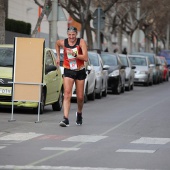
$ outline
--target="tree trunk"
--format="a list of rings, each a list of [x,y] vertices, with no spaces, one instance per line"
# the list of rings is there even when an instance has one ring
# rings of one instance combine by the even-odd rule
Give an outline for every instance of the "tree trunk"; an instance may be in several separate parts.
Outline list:
[[[122,27],[120,26],[118,30],[118,48],[119,46],[118,52],[121,53],[122,53]]]
[[[132,40],[132,34],[130,34],[132,33],[128,34],[128,41],[127,50],[128,54],[131,54],[132,52],[132,45],[133,47]]]
[[[90,25],[90,19],[89,21],[87,18],[85,27],[86,29],[86,33],[87,39],[88,49],[93,49],[93,44],[92,33]]]
[[[4,0],[0,0],[0,44],[5,44],[5,11],[4,4]]]
[[[48,4],[48,0],[45,0],[43,8],[41,14],[38,19],[37,22],[37,23],[32,33],[31,37],[36,37],[37,31],[38,33],[38,28],[40,27],[42,20],[46,11],[46,8]]]

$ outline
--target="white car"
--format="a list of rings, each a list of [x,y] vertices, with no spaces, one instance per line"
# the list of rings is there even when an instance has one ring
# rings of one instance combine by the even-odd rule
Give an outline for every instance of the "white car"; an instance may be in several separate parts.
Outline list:
[[[85,103],[89,100],[87,99],[94,100],[95,100],[95,89],[96,79],[95,70],[93,66],[90,62],[90,61],[89,59],[86,63],[85,61],[86,73],[87,75],[85,80],[84,89],[84,103]],[[75,99],[77,98],[76,93],[76,88],[74,83],[72,91],[72,98]]]
[[[96,82],[95,81],[96,79],[95,74],[95,70],[93,66],[90,61],[89,59],[85,64],[87,76],[85,80],[84,91],[84,103],[85,103],[89,100],[87,99],[94,100],[95,98],[95,86]],[[60,49],[60,65],[62,74],[64,73],[63,60],[64,55],[63,53],[63,49]],[[72,99],[76,99],[77,98],[76,93],[76,88],[74,83],[72,91]],[[56,55],[56,51],[54,48],[53,50],[55,53]]]
[[[152,85],[153,83],[153,72],[154,64],[150,64],[150,59],[149,61],[148,57],[144,56],[134,55],[128,55],[128,57],[130,60],[132,64],[136,66],[135,71],[134,83],[138,84],[142,84],[148,86],[148,85]]]
[[[121,54],[119,54],[119,57],[122,63],[122,64],[126,66],[125,70],[126,74],[124,75],[126,75],[125,80],[125,89],[128,91],[133,90],[134,84],[134,69],[137,67],[132,65],[130,60],[127,55]]]
[[[104,65],[104,64],[101,58],[100,54],[96,53],[98,52],[92,51],[88,51],[88,55],[91,62],[94,67],[96,74],[96,84],[95,88],[96,98],[101,99],[102,96],[106,97],[107,96],[108,82],[108,71],[109,67],[108,65]]]

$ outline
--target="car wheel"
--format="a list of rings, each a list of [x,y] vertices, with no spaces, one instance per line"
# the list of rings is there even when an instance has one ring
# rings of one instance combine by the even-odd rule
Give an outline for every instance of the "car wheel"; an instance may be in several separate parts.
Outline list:
[[[88,84],[86,84],[86,86],[84,96],[84,103],[87,103],[88,99]]]
[[[102,96],[106,97],[107,95],[107,84],[106,82],[105,89],[102,94]]]
[[[119,95],[121,91],[121,80],[119,78],[119,82],[117,86],[114,91],[115,93]]]
[[[144,86],[149,86],[149,78],[148,76],[147,82],[144,83]]]
[[[121,90],[122,93],[126,92],[125,91],[125,85],[123,83]]]
[[[169,81],[169,78],[167,74],[166,81]]]
[[[64,95],[63,97],[63,88],[61,88],[59,96],[58,101],[52,104],[52,107],[53,111],[60,111],[62,108]]]
[[[42,89],[41,97],[40,102],[40,108],[38,105],[37,108],[34,108],[33,111],[35,114],[38,114],[38,108],[41,115],[42,113],[43,115],[45,104],[45,98],[46,94],[44,89]]]
[[[99,93],[96,93],[96,97],[97,99],[101,99],[102,95],[102,90],[101,88]]]
[[[89,99],[93,101],[95,100],[95,85],[94,88],[93,92],[89,95]]]
[[[134,84],[133,82],[130,88],[132,91],[134,88]]]
[[[130,91],[131,87],[130,82],[129,82],[127,87],[125,87],[126,91]]]

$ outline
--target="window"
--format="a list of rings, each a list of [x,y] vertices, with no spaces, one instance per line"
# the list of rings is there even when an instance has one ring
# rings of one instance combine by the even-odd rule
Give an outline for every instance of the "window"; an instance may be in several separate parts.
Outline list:
[[[0,66],[13,66],[13,48],[0,48]]]
[[[47,66],[52,65],[54,65],[54,63],[51,52],[48,50],[46,53],[46,59],[45,63]]]

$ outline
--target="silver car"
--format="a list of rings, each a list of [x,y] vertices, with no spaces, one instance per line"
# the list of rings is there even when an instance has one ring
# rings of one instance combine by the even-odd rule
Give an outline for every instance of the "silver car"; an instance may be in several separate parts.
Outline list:
[[[138,83],[148,86],[149,84],[152,85],[153,83],[153,69],[154,65],[152,64],[150,64],[150,62],[148,58],[148,57],[136,55],[128,55],[128,57],[130,60],[132,64],[136,66],[135,73],[134,83]]]
[[[122,63],[122,64],[126,66],[125,71],[126,72],[125,77],[126,75],[125,80],[125,90],[129,91],[132,90],[133,90],[134,84],[134,76],[135,72],[134,74],[134,69],[137,67],[132,65],[130,59],[126,56],[128,55],[120,54],[119,53],[119,57]]]
[[[103,96],[107,96],[107,92],[108,84],[107,85],[108,77],[108,70],[109,66],[103,64],[103,62],[101,58],[100,54],[99,54],[96,52],[92,51],[88,51],[88,56],[91,62],[91,63],[94,67],[96,75],[96,81],[95,90],[96,98],[100,99]]]
[[[89,59],[87,60],[89,61],[85,62],[86,74],[87,75],[85,80],[84,87],[84,103],[85,103],[89,100],[95,100],[95,82],[96,84],[95,80],[96,74],[95,76],[95,71],[94,67],[91,63]],[[72,99],[77,99],[76,90],[76,88],[75,83],[74,83],[72,91]]]

